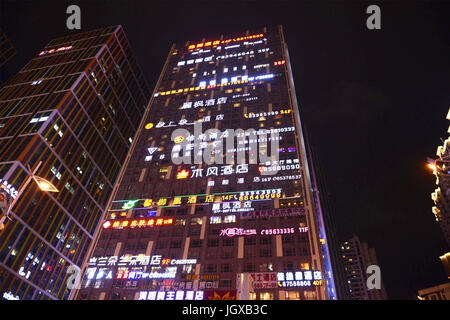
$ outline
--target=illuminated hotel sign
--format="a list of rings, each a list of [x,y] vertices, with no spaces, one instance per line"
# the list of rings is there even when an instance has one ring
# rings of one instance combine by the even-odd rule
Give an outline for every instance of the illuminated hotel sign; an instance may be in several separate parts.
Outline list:
[[[204,295],[204,291],[187,291],[180,290],[176,291],[140,291],[139,294],[138,300],[203,300]]]
[[[124,255],[119,258],[118,256],[114,256],[94,257],[89,260],[88,265],[89,266],[101,267],[106,266],[132,267],[133,266],[145,266],[150,265],[154,266],[161,265],[181,265],[196,264],[198,259],[178,259],[164,258],[160,255],[155,255],[151,256],[145,255],[140,255],[134,256],[128,255]]]
[[[243,205],[243,207],[240,201],[235,201],[233,202],[225,202],[213,203],[212,205],[212,209],[213,213],[231,213],[242,212],[253,211],[254,209],[251,205],[251,201],[245,201]]]
[[[138,300],[236,300],[236,290],[228,290],[230,291],[222,290],[205,290],[207,291],[199,290],[178,290],[174,291],[140,291],[138,296]]]
[[[306,270],[307,271],[287,272],[277,272],[278,287],[301,287],[318,286],[323,284],[322,279],[322,274],[320,271],[316,271]]]
[[[182,107],[180,108],[183,109],[198,108],[212,106],[216,104],[218,105],[225,104],[227,100],[227,97],[219,97],[221,98],[217,98],[217,103],[215,99],[201,100],[193,102],[184,102]]]
[[[136,219],[120,220],[114,221],[108,220],[103,223],[103,228],[106,229],[110,228],[114,229],[133,228],[160,226],[172,225],[174,220],[173,218],[152,218],[150,219]]]
[[[257,233],[256,229],[231,228],[221,229],[220,236],[234,237],[232,236],[243,236],[256,235]],[[291,227],[287,228],[281,228],[267,229],[263,229],[258,233],[261,235],[276,235],[291,234],[295,233],[295,227]],[[298,231],[299,233],[303,233],[308,232],[308,227],[298,227]]]
[[[269,218],[275,217],[294,216],[298,216],[306,214],[306,209],[304,208],[281,208],[279,209],[273,209],[261,210],[250,212],[244,212],[240,213],[240,219],[248,219]]]

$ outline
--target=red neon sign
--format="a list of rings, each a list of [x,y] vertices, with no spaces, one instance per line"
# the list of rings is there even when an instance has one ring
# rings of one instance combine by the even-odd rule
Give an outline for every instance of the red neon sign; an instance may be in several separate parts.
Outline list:
[[[129,227],[131,228],[142,227],[163,226],[168,225],[172,225],[174,218],[153,218],[151,219],[143,219],[123,220],[111,221],[107,220],[103,225],[104,229],[112,228],[113,229],[121,229]]]
[[[277,66],[285,64],[285,60],[282,60],[274,62],[274,65]]]

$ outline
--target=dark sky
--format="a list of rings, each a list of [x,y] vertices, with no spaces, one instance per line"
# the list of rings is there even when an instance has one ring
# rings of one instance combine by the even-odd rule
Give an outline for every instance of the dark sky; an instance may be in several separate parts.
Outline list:
[[[283,24],[289,49],[302,119],[308,130],[323,172],[335,212],[339,237],[344,240],[354,233],[376,249],[383,278],[389,297],[395,299],[409,299],[414,297],[419,289],[445,282],[445,275],[438,256],[449,250],[431,211],[432,203],[430,196],[435,187],[435,180],[425,166],[426,157],[433,157],[450,123],[445,119],[450,103],[450,2],[420,2],[304,1],[290,2],[222,1],[184,2],[165,4],[155,1],[0,1],[0,24],[19,53],[8,66],[10,72],[15,73],[51,39],[75,32],[66,29],[66,6],[78,3],[82,12],[82,31],[111,25],[122,24],[138,61],[152,90],[171,46],[171,42],[193,40],[269,25]],[[369,4],[378,4],[381,8],[381,30],[370,31],[366,27],[366,9]]]

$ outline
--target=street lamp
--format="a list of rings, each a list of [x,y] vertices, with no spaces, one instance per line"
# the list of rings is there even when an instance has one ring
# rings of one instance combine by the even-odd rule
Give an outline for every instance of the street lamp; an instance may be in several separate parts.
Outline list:
[[[28,172],[31,172],[22,188],[19,191],[17,195],[7,208],[6,213],[1,215],[0,222],[0,232],[5,228],[4,223],[6,219],[12,220],[9,215],[11,208],[13,208],[17,201],[31,181],[34,180],[38,186],[41,191],[48,192],[59,192],[59,190],[49,181],[41,177],[34,175],[37,171],[42,163],[42,161],[40,161],[33,171],[27,163]]]

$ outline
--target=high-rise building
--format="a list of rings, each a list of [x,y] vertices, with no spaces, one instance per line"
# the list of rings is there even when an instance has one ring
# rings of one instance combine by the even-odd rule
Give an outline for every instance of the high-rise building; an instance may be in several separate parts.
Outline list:
[[[367,289],[367,268],[372,265],[379,266],[376,255],[375,249],[369,247],[367,242],[360,242],[358,236],[354,235],[351,239],[350,239],[341,243],[341,252],[347,279],[350,297],[353,300],[386,300],[387,296],[384,284],[381,277],[381,289]]]
[[[302,129],[288,52],[283,32],[280,26],[243,31],[238,33],[173,44],[171,48],[122,172],[102,221],[103,229],[97,236],[95,248],[84,267],[77,299],[158,299],[337,299],[322,214],[314,194],[308,154]]]
[[[75,34],[52,40],[30,60],[25,67],[5,84],[0,91],[0,188],[11,198],[10,219],[4,219],[4,228],[0,233],[0,297],[7,299],[67,299],[71,292],[67,284],[69,266],[80,267],[98,228],[100,219],[111,194],[115,182],[146,108],[150,93],[136,62],[122,27],[116,26],[79,34]],[[60,192],[54,193],[41,191],[31,177],[32,173],[51,182]]]
[[[431,195],[431,197],[435,204],[432,208],[436,220],[439,224],[448,247],[450,248],[450,197],[449,199],[450,191],[450,166],[449,168],[450,160],[450,136],[443,143],[442,145],[437,147],[437,156],[438,158],[429,164],[433,169],[433,172],[436,177],[436,183],[437,187]],[[447,119],[450,120],[450,108],[447,115]],[[447,132],[450,133],[450,126]]]

